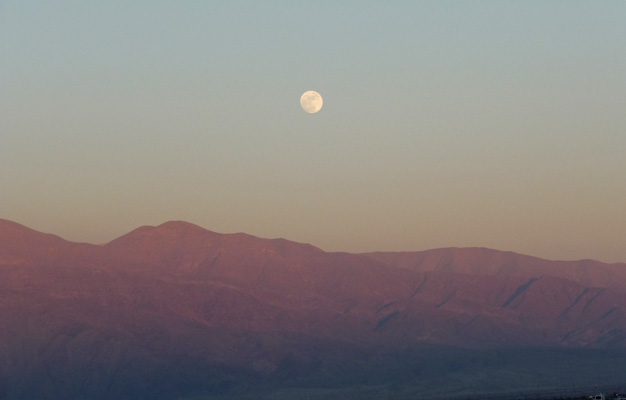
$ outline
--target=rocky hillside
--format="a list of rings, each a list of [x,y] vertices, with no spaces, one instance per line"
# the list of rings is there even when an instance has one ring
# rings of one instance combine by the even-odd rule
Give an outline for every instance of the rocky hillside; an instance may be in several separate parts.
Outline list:
[[[506,385],[515,380],[553,385],[566,378],[569,367],[585,372],[574,382],[597,384],[597,379],[620,380],[612,375],[607,358],[626,353],[625,264],[603,264],[595,261],[557,262],[487,249],[444,249],[415,253],[330,254],[310,245],[279,239],[263,239],[244,234],[218,234],[185,222],[169,222],[156,227],[141,227],[103,246],[69,242],[53,235],[40,233],[10,221],[0,220],[0,398],[171,399],[195,395],[217,396],[262,391],[271,393],[288,388],[381,388],[393,383],[405,387],[425,387],[420,379],[482,371],[511,371],[509,379],[498,383],[486,378],[488,385]],[[527,371],[538,371],[545,367],[545,354],[554,354],[554,364],[538,377]]]

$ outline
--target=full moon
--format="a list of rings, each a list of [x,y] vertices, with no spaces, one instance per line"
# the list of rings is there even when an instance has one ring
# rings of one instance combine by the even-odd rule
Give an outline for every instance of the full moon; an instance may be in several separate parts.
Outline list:
[[[314,91],[308,91],[301,95],[300,102],[301,106],[304,111],[308,113],[317,113],[321,109],[323,105],[323,101],[321,95]]]

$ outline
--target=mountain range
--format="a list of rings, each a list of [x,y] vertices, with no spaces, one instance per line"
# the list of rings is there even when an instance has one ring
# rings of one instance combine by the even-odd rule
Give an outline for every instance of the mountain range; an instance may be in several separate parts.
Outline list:
[[[592,261],[552,261],[519,254],[483,248],[448,248],[414,252],[383,252],[356,254],[324,251],[313,246],[280,239],[264,239],[245,234],[219,234],[186,222],[174,221],[154,227],[145,225],[104,245],[76,243],[0,219],[0,399],[76,399],[343,398],[433,398],[511,395],[536,391],[572,390],[600,385],[626,385],[623,362],[626,351],[626,264]]]

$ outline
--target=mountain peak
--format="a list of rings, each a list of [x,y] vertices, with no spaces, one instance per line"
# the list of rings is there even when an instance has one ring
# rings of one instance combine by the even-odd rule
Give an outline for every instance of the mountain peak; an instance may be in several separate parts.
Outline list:
[[[173,231],[208,231],[206,229],[192,223],[180,220],[171,220],[173,221],[168,221],[159,225],[153,228],[160,230]]]
[[[0,235],[6,235],[20,233],[29,233],[39,235],[43,235],[43,233],[38,232],[32,229],[20,224],[19,223],[4,219],[0,219]]]
[[[58,236],[52,234],[42,233],[12,221],[0,219],[0,263],[12,264],[27,263],[43,263],[50,262],[58,257],[66,251],[72,244]]]
[[[0,243],[13,243],[27,245],[33,242],[42,243],[40,242],[53,243],[67,243],[67,241],[56,235],[40,232],[15,222],[3,219],[0,219]]]
[[[166,239],[171,239],[179,237],[194,236],[206,236],[208,237],[220,235],[220,234],[213,232],[191,223],[183,221],[169,221],[156,226],[145,225],[135,229],[126,234],[111,241],[106,245],[113,245],[113,246],[128,242],[134,242],[138,240],[153,239],[159,238]]]

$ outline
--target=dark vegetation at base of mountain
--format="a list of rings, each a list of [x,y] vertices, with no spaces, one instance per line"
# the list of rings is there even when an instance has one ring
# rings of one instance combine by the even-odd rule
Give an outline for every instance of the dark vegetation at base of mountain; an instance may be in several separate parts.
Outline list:
[[[223,400],[250,399],[284,400],[293,399],[321,400],[326,399],[379,399],[398,400],[421,399],[515,399],[580,397],[582,393],[589,395],[603,388],[621,392],[626,390],[625,374],[619,367],[623,362],[626,352],[584,351],[565,351],[561,349],[510,349],[474,350],[436,347],[417,348],[381,355],[372,363],[355,363],[335,365],[318,362],[316,367],[309,366],[308,374],[294,375],[287,379],[277,379],[273,376],[257,385],[235,387],[232,392],[216,396],[196,396],[186,400],[218,399]]]
[[[294,349],[273,367],[258,361],[245,368],[195,361],[192,355],[156,354],[119,354],[119,359],[95,360],[81,353],[62,359],[49,358],[32,370],[2,375],[0,382],[0,398],[8,400],[45,399],[56,400],[69,399],[102,400],[115,398],[131,400],[148,399],[315,399],[348,398],[353,399],[474,398],[479,394],[484,397],[525,396],[535,393],[555,393],[554,388],[562,388],[565,395],[576,388],[615,387],[625,384],[622,366],[626,351],[563,349],[505,349],[475,350],[436,346],[422,346],[391,351],[353,348],[339,356],[332,351],[342,344],[293,342]],[[304,352],[303,348],[313,349],[319,347],[320,351]]]

